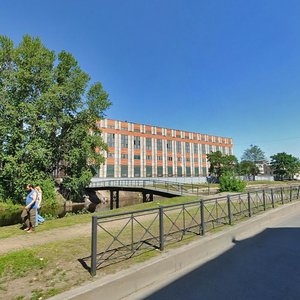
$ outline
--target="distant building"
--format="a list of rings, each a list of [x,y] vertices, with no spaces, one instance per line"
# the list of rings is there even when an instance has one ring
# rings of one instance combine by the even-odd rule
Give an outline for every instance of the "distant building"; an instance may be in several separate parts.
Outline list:
[[[233,154],[233,143],[231,138],[215,136],[199,133],[189,132],[176,129],[162,128],[157,126],[138,124],[125,121],[121,121],[106,119],[97,122],[97,126],[101,130],[104,141],[108,144],[109,150],[106,156],[106,163],[100,167],[98,177],[104,178],[109,177],[113,177],[117,178],[124,177],[128,178],[141,177],[185,177],[208,176],[208,166],[206,154],[211,152],[220,151],[225,154]]]
[[[270,165],[268,161],[264,160],[260,161],[259,161],[254,164],[257,166],[259,170],[259,174],[264,175],[273,175],[273,173]]]

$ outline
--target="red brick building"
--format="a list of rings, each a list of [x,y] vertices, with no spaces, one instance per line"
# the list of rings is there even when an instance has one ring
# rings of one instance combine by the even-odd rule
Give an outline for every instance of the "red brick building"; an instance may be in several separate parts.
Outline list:
[[[168,177],[172,176],[181,177],[187,177],[208,176],[208,167],[206,154],[211,152],[220,151],[225,154],[232,154],[233,150],[233,144],[231,138],[215,136],[199,133],[189,132],[183,130],[164,128],[156,126],[139,124],[123,121],[104,119],[97,123],[98,128],[101,130],[104,141],[108,144],[109,152],[104,154],[107,158],[106,163],[100,167],[98,177],[126,177],[130,178],[137,177]]]

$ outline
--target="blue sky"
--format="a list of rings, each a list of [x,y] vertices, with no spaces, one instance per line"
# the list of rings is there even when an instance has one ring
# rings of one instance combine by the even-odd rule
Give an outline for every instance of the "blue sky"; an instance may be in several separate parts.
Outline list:
[[[0,34],[7,35],[18,44],[24,34],[39,36],[47,47],[56,51],[67,50],[75,56],[83,70],[90,74],[92,81],[101,81],[113,104],[107,112],[109,118],[234,138],[234,154],[239,158],[250,144],[258,145],[268,157],[279,152],[286,152],[300,158],[300,128],[299,124],[300,96],[300,0],[250,0],[213,0],[209,1],[191,0],[81,0],[54,0],[48,1],[26,0],[2,0],[0,6]]]

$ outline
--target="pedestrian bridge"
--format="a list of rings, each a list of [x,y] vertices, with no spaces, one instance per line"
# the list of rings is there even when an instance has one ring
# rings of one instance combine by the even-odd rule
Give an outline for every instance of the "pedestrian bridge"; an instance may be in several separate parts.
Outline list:
[[[165,197],[169,197],[199,195],[202,189],[198,186],[194,184],[189,184],[189,185],[181,183],[159,180],[150,180],[128,179],[117,179],[112,180],[104,180],[94,181],[85,189],[94,190],[110,190],[110,208],[113,209],[114,207],[114,203],[116,204],[116,208],[119,208],[119,192],[122,191],[141,192],[143,195],[143,202],[148,202],[153,201],[153,195],[157,195]]]

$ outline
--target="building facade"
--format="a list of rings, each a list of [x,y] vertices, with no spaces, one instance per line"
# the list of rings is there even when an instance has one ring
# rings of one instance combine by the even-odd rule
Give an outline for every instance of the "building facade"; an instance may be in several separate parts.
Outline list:
[[[156,126],[139,124],[123,121],[108,119],[97,121],[97,127],[101,130],[103,139],[108,144],[109,151],[103,155],[106,157],[106,163],[100,167],[98,177],[105,178],[110,177],[119,178],[123,177],[127,178],[142,177],[187,177],[208,176],[208,166],[206,154],[211,152],[220,151],[225,154],[233,154],[233,143],[231,138],[222,137],[203,134],[174,129],[164,128]]]

